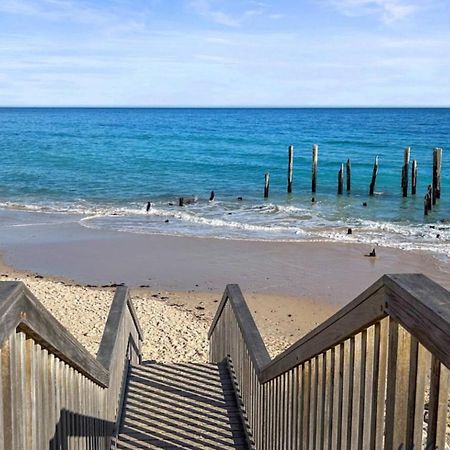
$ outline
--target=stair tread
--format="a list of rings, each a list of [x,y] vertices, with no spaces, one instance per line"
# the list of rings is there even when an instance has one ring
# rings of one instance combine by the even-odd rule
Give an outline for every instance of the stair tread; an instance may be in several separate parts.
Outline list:
[[[171,449],[246,449],[247,447],[239,410],[236,401],[231,380],[226,366],[214,364],[193,364],[189,363],[169,364],[144,362],[143,364],[130,366],[123,416],[117,445],[117,449],[154,449],[158,448]]]

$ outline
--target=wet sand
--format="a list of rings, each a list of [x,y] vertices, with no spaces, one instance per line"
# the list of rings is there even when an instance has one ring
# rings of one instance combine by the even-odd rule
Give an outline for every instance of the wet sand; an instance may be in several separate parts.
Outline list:
[[[2,225],[2,217],[0,212],[0,248],[8,264],[19,269],[73,279],[80,283],[94,285],[105,285],[113,283],[124,283],[132,287],[147,286],[155,290],[210,292],[221,293],[227,283],[238,283],[244,292],[249,293],[309,298],[316,301],[341,306],[351,300],[385,273],[424,273],[445,287],[450,288],[450,268],[444,263],[440,263],[430,255],[387,248],[377,248],[377,258],[364,257],[372,250],[368,245],[308,242],[279,242],[245,241],[136,234],[90,229],[81,226],[78,222],[23,224],[19,226]]]
[[[97,351],[114,291],[109,285],[124,283],[132,288],[131,294],[146,337],[143,349],[145,358],[164,362],[189,361],[206,362],[208,352],[207,331],[227,283],[239,283],[262,335],[273,357],[301,337],[354,298],[385,273],[422,272],[450,290],[450,275],[447,266],[429,255],[384,248],[377,248],[378,258],[364,257],[371,249],[364,245],[287,242],[259,242],[144,235],[88,229],[80,225],[77,218],[56,218],[40,214],[33,222],[27,214],[3,217],[0,210],[0,247],[6,264],[0,265],[0,280],[16,279],[24,281],[44,304],[94,355]]]

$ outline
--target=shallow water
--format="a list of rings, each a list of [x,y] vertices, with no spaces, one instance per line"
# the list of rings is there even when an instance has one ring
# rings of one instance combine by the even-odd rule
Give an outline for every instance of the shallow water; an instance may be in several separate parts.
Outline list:
[[[34,109],[0,109],[0,152],[2,159],[0,174],[0,204],[3,208],[81,214],[83,226],[141,233],[155,233],[241,239],[348,241],[431,251],[443,258],[450,257],[450,166],[446,151],[450,146],[450,109]],[[428,217],[423,216],[423,196],[431,180],[432,148],[438,146],[444,149],[442,173],[442,200]],[[411,145],[411,157],[419,162],[418,195],[404,199],[401,194],[400,179],[404,148]],[[336,196],[338,168],[348,157],[352,162],[352,193]],[[311,203],[311,146],[319,143],[318,191],[314,196],[317,202]],[[294,192],[286,194],[287,148],[289,144],[295,145]],[[374,197],[368,197],[373,160],[379,154],[380,167]],[[271,174],[270,199],[262,198],[265,171]],[[180,208],[177,204],[179,196],[197,196],[197,203]],[[216,201],[208,202],[211,189],[215,191]],[[144,211],[147,201],[153,202],[148,214]],[[353,235],[346,235],[348,226],[354,229]]]

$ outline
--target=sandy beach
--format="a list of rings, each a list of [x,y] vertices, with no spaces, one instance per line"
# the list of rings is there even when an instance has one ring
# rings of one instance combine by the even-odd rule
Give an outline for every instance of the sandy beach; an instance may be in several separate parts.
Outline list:
[[[272,357],[300,338],[356,296],[385,273],[408,272],[423,272],[445,287],[450,289],[450,277],[447,266],[428,255],[379,247],[377,258],[367,258],[368,247],[356,244],[283,243],[173,237],[101,231],[84,228],[74,220],[61,223],[44,220],[39,221],[30,226],[16,226],[18,222],[3,220],[0,241],[4,262],[1,267],[1,280],[22,280],[51,312],[93,355],[97,351],[114,291],[110,284],[126,283],[131,289],[131,295],[146,336],[143,350],[145,359],[161,361],[206,361],[208,352],[207,331],[227,283],[239,283]]]
[[[208,346],[207,333],[221,296],[213,293],[191,292],[157,291],[146,288],[131,289],[132,299],[145,335],[143,354],[145,359],[161,362],[206,362],[208,358]],[[45,306],[93,355],[97,353],[103,330],[114,293],[114,288],[87,287],[70,281],[15,270],[2,264],[0,281],[22,281]],[[335,309],[332,305],[316,303],[308,299],[252,294],[246,298],[271,355],[275,356],[293,342],[333,313]]]

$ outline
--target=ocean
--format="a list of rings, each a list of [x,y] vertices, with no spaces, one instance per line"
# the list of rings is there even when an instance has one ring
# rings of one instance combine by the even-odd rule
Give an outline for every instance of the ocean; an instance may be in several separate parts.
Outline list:
[[[367,244],[433,252],[438,258],[450,259],[450,154],[450,109],[366,109],[362,108],[304,109],[181,109],[0,108],[0,207],[4,210],[25,210],[65,218],[73,214],[84,227],[142,233],[257,240],[362,242]],[[432,178],[432,153],[434,146],[443,148],[441,200],[426,218],[423,213],[423,197]],[[406,146],[411,146],[411,158],[418,161],[417,195],[403,198],[401,188],[403,153]],[[350,157],[352,165],[352,189],[350,194],[337,195],[337,176],[339,168]],[[311,151],[313,143],[319,145],[317,193],[311,194]],[[288,145],[295,146],[293,194],[287,194]],[[374,197],[368,195],[374,158],[379,155],[379,170]],[[270,197],[263,199],[264,175],[270,171]],[[178,207],[178,197],[195,198],[195,203]],[[210,191],[215,192],[215,200],[209,203]],[[153,203],[150,212],[146,212],[147,201]],[[353,234],[347,235],[347,228],[353,228]]]

